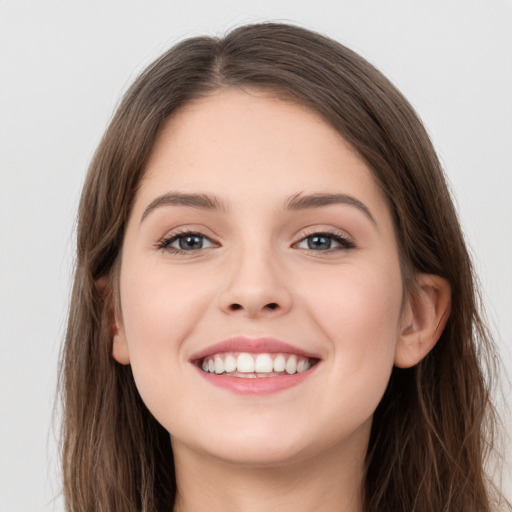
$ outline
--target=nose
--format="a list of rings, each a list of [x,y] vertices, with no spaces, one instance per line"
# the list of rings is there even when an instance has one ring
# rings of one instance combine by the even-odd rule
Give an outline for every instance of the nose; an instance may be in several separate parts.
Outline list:
[[[292,303],[290,289],[291,283],[287,282],[286,273],[273,256],[269,251],[259,251],[250,250],[242,252],[225,264],[227,268],[224,274],[225,279],[220,292],[220,307],[225,313],[245,316],[254,319],[262,317],[275,317],[283,315],[290,310]]]

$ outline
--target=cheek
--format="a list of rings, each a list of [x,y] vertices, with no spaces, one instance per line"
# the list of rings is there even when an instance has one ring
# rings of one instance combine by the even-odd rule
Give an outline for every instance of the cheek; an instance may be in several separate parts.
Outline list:
[[[158,403],[160,394],[182,378],[184,369],[187,363],[183,348],[183,342],[199,322],[204,313],[205,308],[211,301],[211,293],[199,276],[188,272],[185,279],[183,273],[162,265],[149,265],[132,272],[127,264],[121,278],[122,309],[123,325],[130,355],[130,362],[138,389],[147,406],[151,409],[153,403]]]
[[[138,351],[142,343],[146,353],[149,347],[167,347],[171,344],[175,348],[186,335],[188,330],[194,325],[194,319],[201,315],[202,305],[206,303],[210,293],[207,287],[209,282],[193,272],[185,273],[179,269],[167,267],[164,263],[146,266],[136,272],[129,272],[129,266],[121,283],[123,318],[125,322],[125,327],[131,350]]]
[[[402,290],[400,268],[387,267],[385,272],[378,269],[361,267],[341,270],[337,276],[326,276],[321,288],[325,291],[319,294],[310,303],[314,317],[327,338],[331,340],[332,359],[336,373],[345,379],[354,376],[350,381],[357,385],[374,386],[379,389],[386,385],[393,365],[396,344],[399,337],[399,323],[402,300]]]
[[[400,271],[384,273],[351,268],[341,272],[338,276],[330,276],[323,281],[323,293],[319,293],[310,302],[310,312],[322,335],[331,341],[330,353],[325,363],[330,377],[329,393],[325,393],[317,399],[321,402],[319,409],[323,411],[338,411],[323,419],[333,436],[338,432],[357,428],[357,425],[365,424],[372,416],[385,391],[392,371],[396,344],[399,334],[399,322],[402,299]],[[349,410],[350,417],[346,418]]]

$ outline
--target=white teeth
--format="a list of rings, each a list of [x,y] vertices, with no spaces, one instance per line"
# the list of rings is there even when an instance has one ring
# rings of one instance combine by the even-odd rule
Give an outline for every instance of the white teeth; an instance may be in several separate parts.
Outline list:
[[[269,373],[273,371],[273,363],[272,359],[269,354],[259,354],[256,359],[255,364],[255,371],[258,373]]]
[[[307,360],[305,359],[300,359],[297,364],[297,373],[301,373],[305,371],[309,368],[309,364]]]
[[[224,362],[224,368],[225,372],[233,372],[236,370],[237,366],[237,361],[234,356],[230,355],[227,355]]]
[[[290,356],[286,363],[286,371],[288,374],[292,374],[296,373],[297,369],[297,359],[295,355],[291,355],[293,356]]]
[[[241,373],[251,373],[255,371],[255,362],[252,356],[248,353],[240,353],[237,358],[237,371]]]
[[[287,374],[291,375],[297,373],[301,373],[308,370],[312,364],[311,360],[305,357],[295,355],[262,353],[258,354],[244,353],[219,353],[202,360],[201,365],[202,370],[208,373],[221,374],[242,374],[245,378],[268,377],[272,377]],[[241,378],[242,375],[235,375]]]
[[[286,361],[284,356],[280,354],[275,358],[275,359],[273,363],[273,368],[275,372],[282,372],[285,370],[286,366]]]
[[[215,373],[217,374],[221,374],[224,372],[225,368],[224,362],[221,357],[217,355],[216,357],[215,355],[214,365],[215,363]]]

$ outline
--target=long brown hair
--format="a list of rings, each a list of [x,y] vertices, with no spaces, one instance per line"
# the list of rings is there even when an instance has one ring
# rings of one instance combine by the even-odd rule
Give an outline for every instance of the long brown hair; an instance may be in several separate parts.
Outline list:
[[[404,280],[409,287],[416,271],[440,275],[449,281],[452,291],[452,312],[440,341],[424,360],[411,369],[394,368],[386,393],[374,415],[364,484],[365,510],[378,512],[491,511],[492,499],[483,469],[486,452],[492,443],[493,421],[488,378],[494,376],[492,343],[479,313],[479,300],[472,267],[443,172],[428,135],[409,103],[379,71],[351,50],[323,36],[295,26],[268,23],[239,27],[221,39],[206,37],[192,38],[177,45],[147,68],[126,93],[91,162],[79,208],[76,271],[62,361],[61,382],[64,412],[62,461],[67,509],[74,512],[153,512],[172,509],[176,492],[172,451],[169,436],[146,409],[136,389],[130,367],[118,364],[113,358],[109,311],[125,228],[137,188],[161,124],[179,107],[223,87],[261,88],[315,110],[342,135],[368,164],[391,207],[397,232]]]

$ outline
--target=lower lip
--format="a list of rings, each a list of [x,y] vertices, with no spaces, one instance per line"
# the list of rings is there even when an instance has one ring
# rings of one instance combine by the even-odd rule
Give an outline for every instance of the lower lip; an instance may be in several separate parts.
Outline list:
[[[234,393],[249,395],[261,395],[275,393],[298,385],[310,377],[318,365],[316,364],[309,369],[303,372],[290,375],[267,377],[246,378],[212,374],[197,368],[201,376],[209,383],[220,388],[226,389]]]

